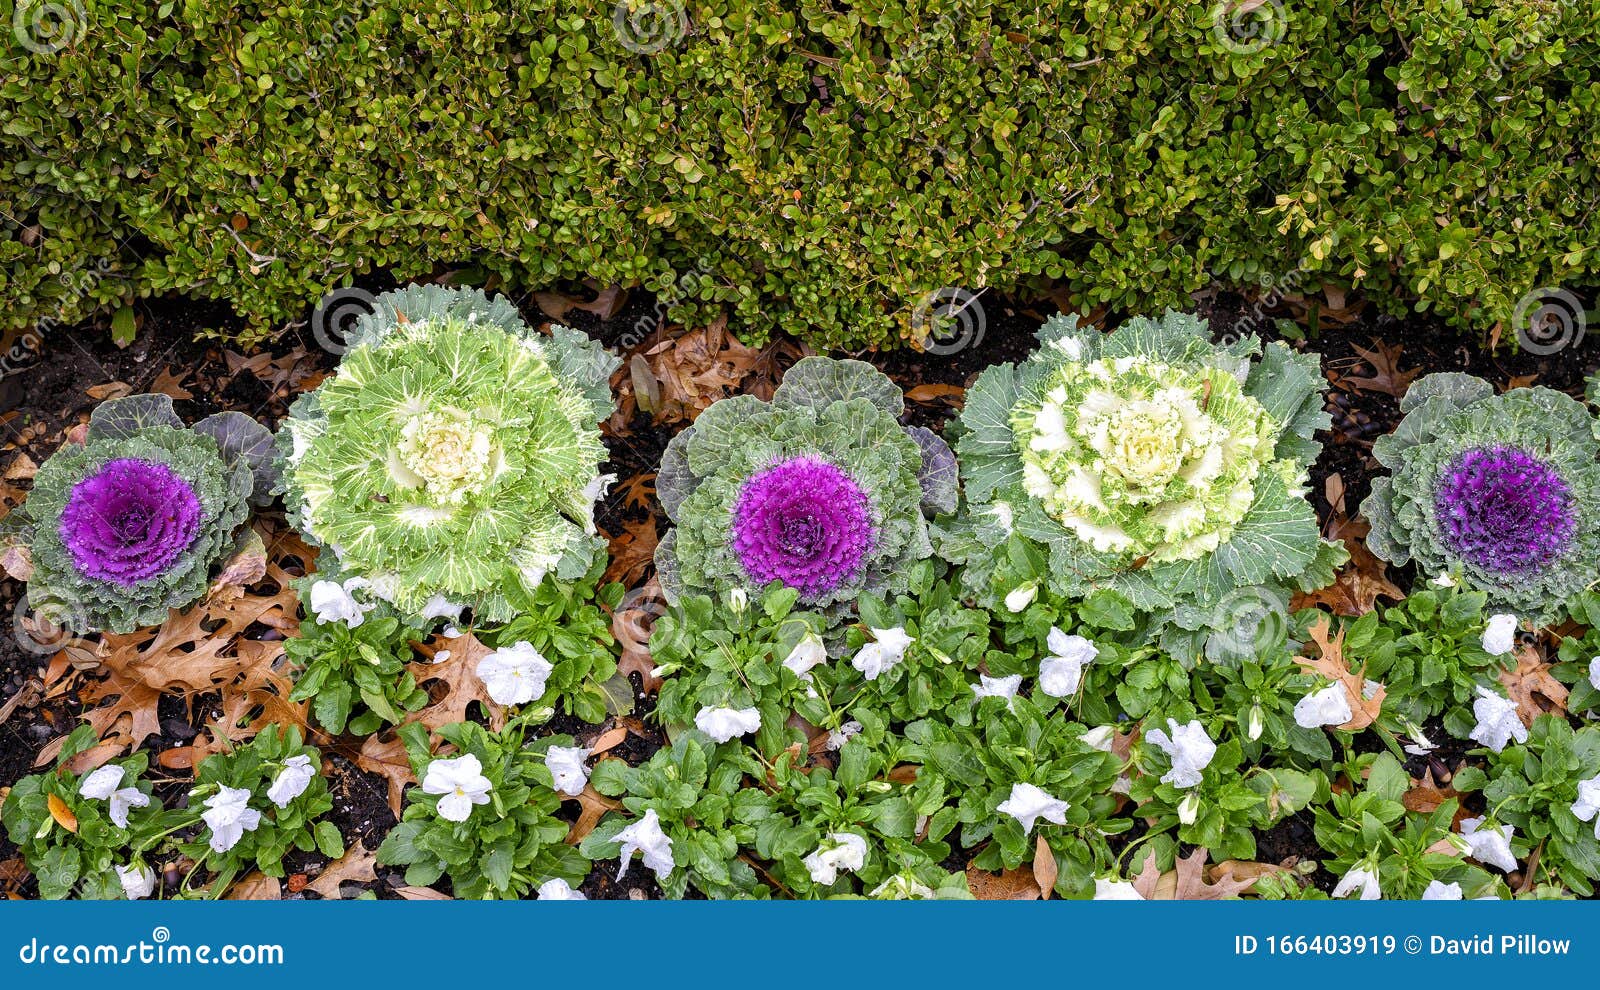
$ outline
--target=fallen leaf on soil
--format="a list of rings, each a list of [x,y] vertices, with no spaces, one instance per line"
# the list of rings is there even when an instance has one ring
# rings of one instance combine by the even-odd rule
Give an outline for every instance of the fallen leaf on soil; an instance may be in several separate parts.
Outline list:
[[[1331,475],[1324,490],[1335,512],[1324,527],[1324,536],[1330,540],[1343,540],[1351,558],[1337,573],[1334,584],[1312,593],[1297,593],[1290,604],[1291,611],[1322,606],[1338,615],[1358,617],[1373,610],[1380,596],[1397,602],[1404,597],[1404,592],[1388,578],[1387,565],[1368,550],[1364,541],[1371,526],[1361,517],[1352,518],[1344,514],[1344,485],[1339,475]]]
[[[1205,848],[1197,848],[1188,856],[1177,859],[1173,870],[1165,872],[1159,870],[1154,851],[1148,855],[1139,874],[1132,879],[1133,887],[1147,900],[1221,900],[1235,897],[1253,887],[1259,875],[1238,879],[1232,869],[1223,869],[1227,864],[1219,864],[1214,878],[1208,881],[1205,864],[1209,854]]]
[[[120,381],[113,381],[107,383],[91,387],[85,390],[87,395],[92,398],[101,401],[128,396],[133,393],[133,387],[127,383]]]
[[[1343,657],[1342,650],[1344,629],[1330,639],[1331,618],[1325,615],[1319,617],[1308,633],[1319,653],[1317,658],[1298,657],[1297,662],[1302,668],[1343,685],[1353,717],[1337,728],[1348,731],[1358,731],[1369,726],[1378,718],[1386,691],[1382,685],[1378,685],[1370,698],[1365,696],[1365,666],[1358,672],[1350,671]]]
[[[964,403],[966,389],[960,386],[944,384],[928,384],[916,386],[905,393],[906,399],[914,403],[927,404],[944,403],[959,409]]]
[[[571,311],[576,310],[590,313],[602,320],[610,320],[627,303],[627,292],[619,286],[611,286],[599,291],[595,299],[590,301],[554,292],[534,292],[534,302],[547,317],[558,322],[563,322]]]
[[[376,879],[376,855],[367,849],[359,839],[342,857],[329,865],[307,887],[328,900],[341,898],[340,885],[345,882],[369,882]]]
[[[603,578],[604,583],[616,582],[628,587],[634,586],[643,580],[645,575],[653,566],[655,553],[659,539],[656,520],[651,517],[633,522],[624,522],[622,532],[614,536],[609,536],[611,560]]]
[[[628,731],[625,726],[618,726],[602,733],[588,747],[592,756],[602,754],[619,744],[626,738]]]
[[[638,673],[644,691],[651,692],[658,690],[663,681],[652,674],[656,666],[648,646],[655,619],[665,613],[666,605],[657,580],[653,578],[636,593],[630,595],[612,616],[612,632],[621,649],[617,672],[624,677],[631,673]]]
[[[623,807],[620,802],[603,796],[591,786],[587,786],[577,799],[580,803],[580,814],[578,820],[572,826],[566,839],[567,844],[576,846],[594,829],[607,812],[619,810]]]
[[[457,637],[436,636],[429,643],[417,645],[418,651],[432,660],[448,650],[449,658],[439,662],[417,662],[407,666],[419,687],[434,684],[429,690],[434,702],[412,716],[408,721],[421,723],[431,730],[447,724],[468,720],[469,705],[476,701],[482,706],[491,727],[497,731],[504,726],[507,716],[505,709],[491,700],[486,686],[476,673],[477,664],[492,650],[469,632]],[[440,686],[445,693],[434,694]]]
[[[1059,871],[1054,852],[1049,846],[1042,832],[1036,838],[1036,846],[1032,866],[1032,876],[1044,900],[1050,899]]]
[[[238,900],[278,901],[282,899],[282,885],[277,878],[269,877],[259,872],[253,872],[233,885],[222,899]]]
[[[996,874],[969,865],[966,872],[968,887],[974,898],[980,900],[1040,900],[1041,891],[1031,869],[1019,868]]]
[[[1550,665],[1544,662],[1533,648],[1522,646],[1517,651],[1517,665],[1514,670],[1502,672],[1499,678],[1510,699],[1517,703],[1519,717],[1529,726],[1537,716],[1552,712],[1565,713],[1570,690],[1550,674]]]
[[[435,900],[444,901],[453,899],[448,895],[428,887],[408,886],[395,887],[395,892],[404,900]]]
[[[58,796],[52,793],[47,796],[47,806],[51,817],[67,831],[75,834],[78,829],[78,822],[70,807]]]
[[[1292,872],[1288,867],[1282,865],[1250,861],[1226,860],[1210,866],[1206,869],[1206,876],[1213,882],[1224,882],[1228,880],[1253,882],[1263,877]]]
[[[418,783],[413,771],[403,743],[398,736],[391,733],[388,740],[384,741],[379,734],[368,736],[363,743],[355,759],[358,769],[384,777],[387,785],[387,803],[397,819],[402,815],[404,787]]]
[[[172,374],[170,366],[166,366],[158,373],[153,383],[148,390],[151,394],[165,394],[176,400],[185,400],[193,398],[193,393],[182,387],[183,382],[187,379],[189,372],[185,371],[178,375]]]
[[[1399,363],[1402,347],[1375,340],[1371,349],[1352,344],[1352,349],[1369,363],[1374,369],[1372,377],[1345,375],[1343,381],[1356,389],[1382,393],[1398,398],[1404,396],[1411,383],[1421,371],[1420,367],[1403,370],[1399,368]]]

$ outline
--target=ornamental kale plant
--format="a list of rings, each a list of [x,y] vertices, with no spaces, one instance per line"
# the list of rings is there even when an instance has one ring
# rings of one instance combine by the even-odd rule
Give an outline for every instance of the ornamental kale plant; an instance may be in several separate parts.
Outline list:
[[[968,589],[988,605],[1024,606],[1027,590],[1044,583],[1062,595],[1079,596],[1107,587],[1125,596],[1157,629],[1170,624],[1189,633],[1187,646],[1168,636],[1172,648],[1191,656],[1207,628],[1230,628],[1242,594],[1254,601],[1288,596],[1255,591],[1256,587],[1313,589],[1326,585],[1345,556],[1341,546],[1321,540],[1313,511],[1303,495],[1309,465],[1319,449],[1311,435],[1330,422],[1319,401],[1323,383],[1317,358],[1248,337],[1228,345],[1212,345],[1203,320],[1170,312],[1159,320],[1135,319],[1108,335],[1077,325],[1076,317],[1054,317],[1038,332],[1042,346],[1022,365],[1002,364],[986,370],[971,390],[955,433],[967,504],[961,523],[944,533],[940,549],[948,559],[965,564]]]
[[[581,883],[590,870],[589,860],[563,841],[570,827],[554,815],[566,797],[582,792],[582,780],[567,788],[551,769],[564,767],[559,757],[577,755],[576,765],[566,764],[566,770],[579,772],[586,753],[567,736],[549,736],[531,745],[526,742],[527,720],[517,717],[496,733],[468,721],[441,727],[439,736],[454,747],[453,756],[434,755],[426,728],[413,722],[399,731],[421,787],[410,789],[403,818],[384,840],[376,855],[380,864],[405,866],[407,884],[426,886],[448,873],[456,897],[472,899],[520,898],[555,879],[569,886]]]
[[[104,402],[92,413],[84,444],[63,446],[40,467],[25,507],[6,520],[13,541],[30,547],[34,569],[27,588],[30,608],[57,625],[78,632],[105,630],[127,632],[166,620],[169,609],[186,607],[203,597],[215,569],[238,547],[237,533],[253,506],[266,504],[274,479],[271,432],[237,411],[218,413],[188,429],[176,415],[166,395],[140,395]]]
[[[769,404],[749,395],[717,401],[667,446],[656,483],[662,506],[676,527],[659,544],[655,559],[663,589],[671,602],[693,592],[720,598],[733,589],[758,589],[776,581],[799,592],[805,607],[841,616],[862,592],[888,594],[904,587],[906,566],[932,554],[925,514],[948,512],[956,507],[956,473],[950,449],[929,431],[900,426],[905,401],[897,385],[863,361],[805,358],[790,369]]]
[[[1571,599],[1600,580],[1600,479],[1594,418],[1581,402],[1547,388],[1518,388],[1497,396],[1488,382],[1462,373],[1432,374],[1413,383],[1400,404],[1405,417],[1393,433],[1376,439],[1372,453],[1393,475],[1375,480],[1360,510],[1373,526],[1366,545],[1378,556],[1399,566],[1414,561],[1425,578],[1463,583],[1488,594],[1492,603],[1543,624],[1559,617]]]
[[[404,613],[418,613],[434,596],[473,607],[479,616],[502,622],[527,607],[548,573],[565,582],[583,576],[603,548],[593,525],[593,505],[609,480],[597,472],[606,455],[596,424],[614,408],[607,381],[618,360],[580,332],[557,326],[547,338],[525,325],[509,301],[473,290],[414,285],[379,297],[374,312],[359,322],[336,374],[296,402],[280,433],[291,517],[305,534],[331,551],[321,563],[326,577],[358,576]]]

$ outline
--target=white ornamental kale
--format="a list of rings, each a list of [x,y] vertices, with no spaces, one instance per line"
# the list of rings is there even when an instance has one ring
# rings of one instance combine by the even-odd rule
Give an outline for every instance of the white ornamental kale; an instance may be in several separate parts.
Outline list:
[[[34,567],[27,586],[30,609],[56,625],[78,633],[105,630],[122,633],[165,621],[171,608],[183,608],[203,597],[215,572],[254,537],[243,525],[252,507],[267,504],[276,477],[271,432],[241,412],[220,412],[188,428],[174,412],[172,400],[164,395],[136,395],[101,403],[91,416],[84,444],[65,444],[38,470],[27,503],[0,526],[0,543],[28,547]]]
[[[330,576],[357,575],[404,613],[417,614],[432,602],[468,603],[485,619],[506,620],[527,606],[548,573],[564,581],[582,576],[604,546],[594,533],[593,506],[605,484],[597,471],[606,454],[597,426],[614,409],[608,381],[618,359],[577,331],[555,326],[548,337],[526,326],[511,303],[476,291],[413,285],[378,297],[374,311],[358,323],[336,374],[296,402],[278,437],[286,464],[287,503],[298,528],[332,551],[323,568]]]
[[[966,564],[969,589],[992,607],[1024,581],[1046,579],[1057,594],[1077,597],[1102,588],[1120,592],[1138,608],[1193,634],[1223,624],[1229,596],[1261,586],[1313,590],[1330,582],[1334,568],[1346,558],[1342,546],[1321,541],[1313,509],[1303,496],[1310,464],[1319,449],[1311,435],[1329,422],[1319,397],[1324,385],[1317,358],[1249,337],[1228,345],[1212,345],[1203,320],[1170,312],[1159,320],[1135,319],[1108,335],[1059,315],[1040,329],[1041,348],[1020,365],[1001,364],[985,370],[968,394],[956,445],[968,505],[959,524],[938,535],[944,556]],[[1015,574],[1016,561],[1033,553],[1042,561],[1031,574]]]
[[[1443,372],[1413,382],[1399,407],[1405,415],[1395,431],[1374,441],[1373,454],[1392,474],[1375,480],[1360,512],[1372,523],[1367,545],[1376,555],[1399,566],[1414,561],[1423,577],[1467,586],[1488,593],[1492,604],[1545,625],[1558,619],[1574,596],[1600,581],[1600,476],[1595,417],[1577,400],[1548,388],[1518,388],[1498,395],[1490,383],[1466,374]]]
[[[908,564],[932,555],[927,518],[957,508],[957,475],[953,454],[944,442],[925,429],[901,426],[905,400],[898,386],[869,363],[811,356],[791,367],[769,403],[752,396],[735,396],[715,403],[667,446],[656,482],[662,507],[675,525],[660,543],[655,558],[663,590],[672,602],[689,593],[717,597],[778,582],[798,591],[807,607],[840,618],[864,592],[887,596],[906,588]]]

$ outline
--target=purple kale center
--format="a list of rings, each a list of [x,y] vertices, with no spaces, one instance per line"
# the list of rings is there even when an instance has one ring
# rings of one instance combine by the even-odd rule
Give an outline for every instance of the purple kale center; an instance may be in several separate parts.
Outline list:
[[[858,575],[874,539],[869,501],[859,486],[837,466],[815,457],[801,456],[777,463],[749,477],[741,488],[734,512],[733,548],[746,572],[758,585],[779,580],[809,598],[821,597]]]
[[[1436,515],[1444,543],[1454,554],[1492,574],[1510,575],[1525,573],[1545,566],[1569,548],[1578,524],[1571,489],[1552,467],[1522,450],[1505,445],[1468,450],[1459,455],[1443,478],[1435,494]]]
[[[130,458],[110,460],[74,486],[61,517],[59,534],[77,568],[87,578],[126,587],[164,573],[195,541],[201,524],[201,504],[192,487],[165,464]]]

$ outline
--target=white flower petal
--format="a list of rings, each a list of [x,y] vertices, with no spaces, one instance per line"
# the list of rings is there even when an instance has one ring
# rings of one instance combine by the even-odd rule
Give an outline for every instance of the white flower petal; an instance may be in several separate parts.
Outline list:
[[[1069,808],[1068,802],[1056,799],[1032,783],[1015,782],[1008,798],[997,806],[996,810],[1012,817],[1024,828],[1025,833],[1031,833],[1040,817],[1055,825],[1064,825],[1066,812]]]
[[[717,742],[722,743],[738,737],[758,731],[761,723],[759,710],[753,707],[739,709],[704,707],[695,716],[696,727]]]

